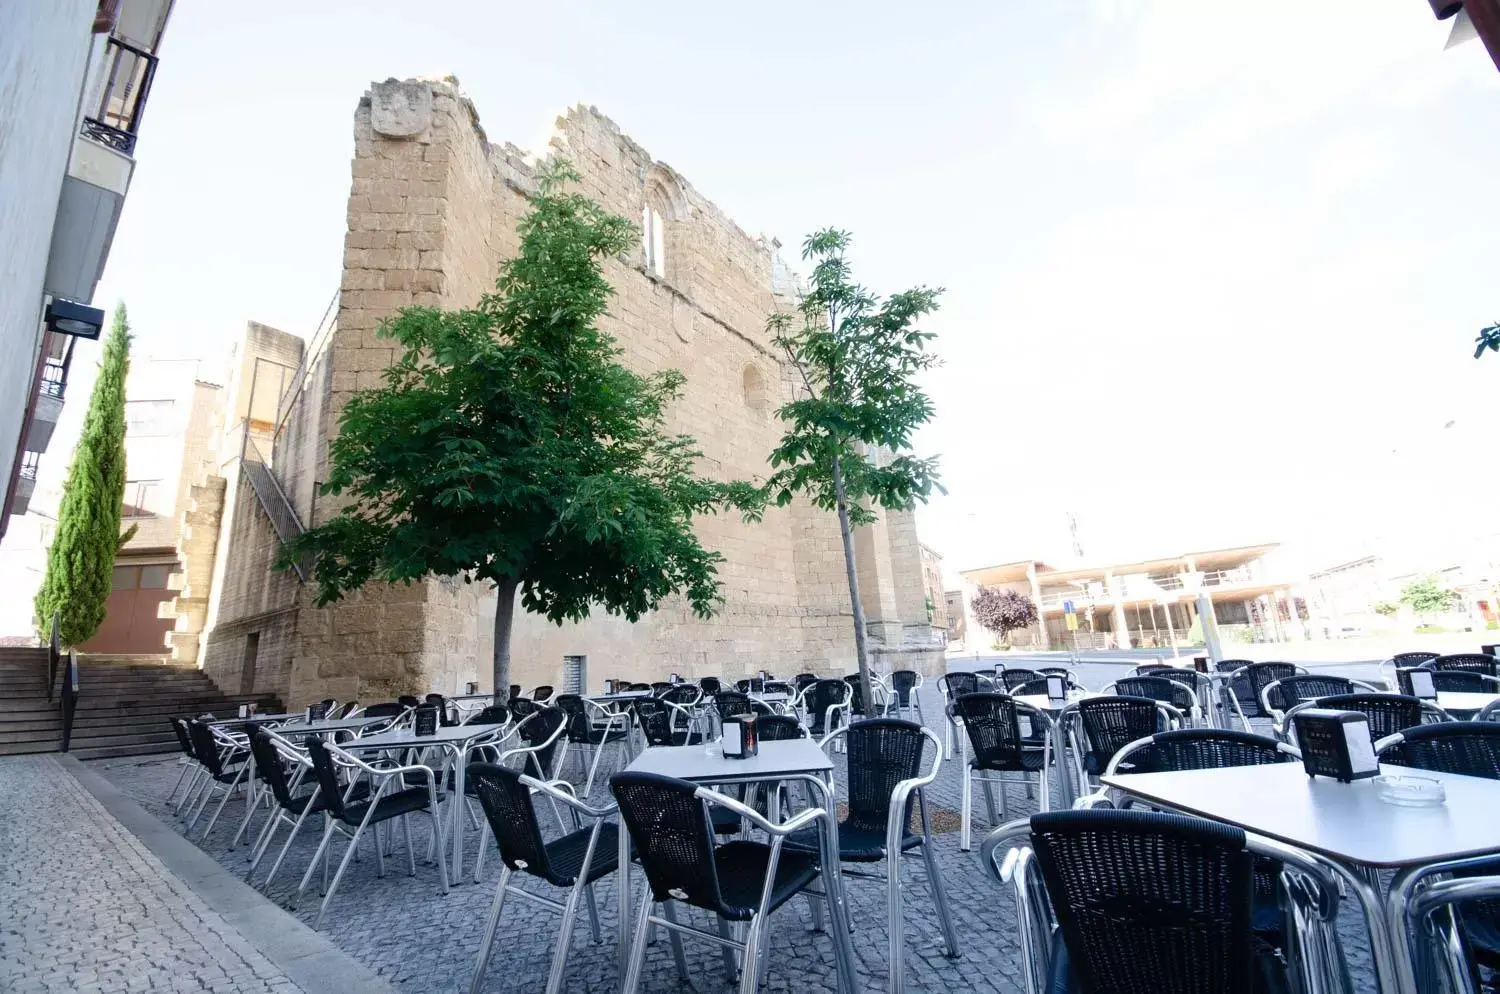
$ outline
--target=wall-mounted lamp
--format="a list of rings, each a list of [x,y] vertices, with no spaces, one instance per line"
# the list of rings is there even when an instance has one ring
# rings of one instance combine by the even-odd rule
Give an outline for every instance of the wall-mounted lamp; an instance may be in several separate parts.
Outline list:
[[[47,330],[58,334],[93,340],[99,339],[105,319],[104,310],[60,298],[48,304],[45,314],[45,325]]]

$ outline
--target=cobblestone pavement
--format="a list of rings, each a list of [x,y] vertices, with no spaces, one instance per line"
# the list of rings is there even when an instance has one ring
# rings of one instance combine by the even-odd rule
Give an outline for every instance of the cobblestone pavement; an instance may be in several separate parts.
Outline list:
[[[406,857],[397,844],[385,878],[377,878],[373,850],[362,842],[363,859],[351,865],[323,921],[322,930],[337,946],[397,987],[416,992],[466,991],[498,871],[499,858],[489,851],[481,884],[471,884],[477,833],[469,832],[465,881],[441,896],[435,867],[420,861],[428,846],[428,827],[415,817],[410,823],[419,860],[415,879],[406,875]],[[960,851],[957,816],[961,786],[957,762],[946,762],[928,797],[939,830],[936,850],[961,944],[961,958],[946,958],[919,856],[904,861],[908,991],[964,991],[1012,993],[1023,990],[1012,899],[980,866],[979,845],[989,828],[977,797],[973,852]],[[484,990],[529,993],[543,990],[559,919],[551,913],[507,901]],[[808,906],[799,900],[781,909],[771,922],[768,991],[834,991],[832,946],[826,934],[812,932]],[[581,913],[564,989],[595,994],[616,990],[614,875],[596,884],[604,943],[594,944]],[[851,878],[846,885],[856,930],[853,938],[859,989],[872,992],[886,988],[886,933],[883,882]],[[96,768],[163,821],[180,825],[162,803],[176,771],[172,760],[102,761]],[[234,800],[203,847],[223,865],[243,874],[247,867],[246,847],[227,849],[245,808]],[[685,941],[694,990],[729,990],[717,947]],[[305,829],[274,883],[269,896],[284,903],[290,899],[315,846],[314,832]],[[1358,991],[1373,991],[1367,947],[1358,917],[1346,908],[1341,924]],[[681,990],[667,942],[659,942],[648,953],[642,991]],[[1007,788],[1011,819],[1035,812],[1036,803],[1019,784]],[[920,691],[928,726],[936,728],[942,703],[932,683]],[[318,910],[319,897],[315,882],[294,912],[309,924]],[[604,758],[594,800],[603,801],[613,750]],[[254,878],[259,885],[268,866],[261,866]],[[581,782],[575,763],[568,772]]]
[[[0,758],[0,989],[12,994],[174,991],[294,994],[301,991],[168,870],[50,755]]]

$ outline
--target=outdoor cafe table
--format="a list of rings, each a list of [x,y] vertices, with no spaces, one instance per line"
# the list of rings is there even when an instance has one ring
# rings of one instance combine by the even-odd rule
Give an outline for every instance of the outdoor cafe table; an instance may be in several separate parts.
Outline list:
[[[848,967],[839,971],[841,988],[852,991],[854,957],[848,926],[839,868],[833,762],[813,738],[761,742],[756,756],[744,759],[725,758],[719,744],[648,747],[626,767],[626,772],[649,773],[676,778],[702,785],[743,784],[797,780],[809,784],[819,806],[826,809],[831,817],[819,825],[824,851],[821,858],[834,869],[830,875],[839,892],[828,895],[832,917],[831,937],[840,944],[840,958]],[[621,878],[618,886],[619,942],[619,974],[623,979],[627,964],[630,909],[630,839],[623,827],[619,833],[619,871]]]
[[[1371,933],[1372,950],[1382,993],[1419,994],[1397,979],[1407,974],[1397,966],[1385,915],[1379,870],[1414,868],[1467,857],[1500,854],[1500,781],[1382,765],[1382,773],[1417,775],[1443,782],[1447,802],[1433,807],[1401,807],[1380,801],[1372,779],[1346,784],[1308,776],[1299,762],[1203,770],[1105,775],[1102,783],[1158,807],[1226,823],[1318,855],[1340,873],[1360,901]]]
[[[504,735],[505,725],[439,725],[432,735],[418,736],[412,727],[381,732],[348,741],[340,747],[352,751],[442,748],[452,757],[454,786],[452,809],[452,881],[457,882],[462,878],[464,838],[464,810],[466,756],[477,740],[500,733]]]
[[[1487,705],[1500,698],[1500,694],[1464,692],[1438,692],[1436,704],[1449,714],[1462,713],[1473,713],[1483,709]]]

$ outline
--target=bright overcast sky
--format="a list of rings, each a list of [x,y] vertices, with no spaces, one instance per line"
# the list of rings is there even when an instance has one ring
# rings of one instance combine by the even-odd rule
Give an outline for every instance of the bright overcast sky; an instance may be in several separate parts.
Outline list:
[[[219,358],[249,318],[309,334],[339,281],[355,104],[371,79],[453,72],[475,102],[490,139],[540,149],[557,111],[574,102],[594,104],[750,231],[776,235],[793,251],[808,231],[831,223],[855,232],[859,276],[880,293],[923,282],[949,289],[933,329],[947,365],[930,380],[939,413],[921,447],[941,455],[949,493],[922,513],[922,534],[956,570],[1008,558],[1067,556],[1066,512],[1074,512],[1090,559],[1281,539],[1327,559],[1377,534],[1487,516],[1493,499],[1476,485],[1494,478],[1500,355],[1475,363],[1469,345],[1480,327],[1500,318],[1500,77],[1477,42],[1443,53],[1447,31],[1422,0],[1290,2],[762,2],[752,5],[481,0],[379,2],[178,0],[138,147],[139,165],[97,303],[127,298],[143,354]],[[61,477],[67,449],[56,445],[46,467]],[[81,419],[82,392],[66,410]]]

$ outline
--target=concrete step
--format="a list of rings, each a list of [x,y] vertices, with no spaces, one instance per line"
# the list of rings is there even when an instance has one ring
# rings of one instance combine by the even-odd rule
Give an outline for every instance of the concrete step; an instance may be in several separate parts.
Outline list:
[[[59,741],[56,735],[45,742],[8,742],[0,741],[0,756],[36,754],[43,753],[54,753],[59,751]]]
[[[126,757],[144,755],[156,755],[176,751],[178,747],[174,740],[170,745],[151,742],[132,745],[116,745],[97,747],[70,747],[69,754],[80,760]]]

